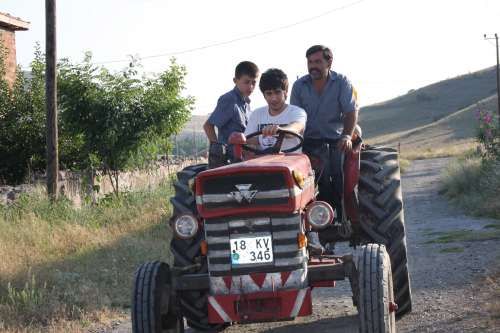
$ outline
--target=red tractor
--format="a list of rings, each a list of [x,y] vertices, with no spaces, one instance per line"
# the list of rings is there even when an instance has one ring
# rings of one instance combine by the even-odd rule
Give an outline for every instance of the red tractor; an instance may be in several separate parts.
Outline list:
[[[312,288],[333,287],[336,281],[349,279],[353,294],[353,302],[359,313],[361,332],[395,332],[395,319],[411,311],[411,299],[398,156],[395,149],[364,146],[359,137],[353,140],[353,150],[343,156],[343,191],[341,205],[318,200],[318,183],[325,170],[320,158],[290,151],[301,147],[304,139],[296,133],[281,131],[275,147],[262,153],[249,146],[237,134],[230,139],[239,162],[212,169],[203,164],[190,166],[179,172],[175,185],[175,195],[171,200],[174,211],[170,222],[174,233],[170,248],[173,259],[172,267],[160,261],[145,263],[136,270],[133,295],[132,320],[133,332],[183,332],[185,319],[188,326],[201,331],[219,331],[231,324],[288,320],[312,314]],[[346,241],[357,250],[352,254],[336,255],[331,252],[315,254],[308,245],[308,234],[316,232],[324,246],[331,249],[336,242]],[[281,152],[284,135],[295,135],[301,140],[299,146]],[[256,156],[243,160],[242,150],[251,150]],[[247,138],[262,134],[258,131]]]

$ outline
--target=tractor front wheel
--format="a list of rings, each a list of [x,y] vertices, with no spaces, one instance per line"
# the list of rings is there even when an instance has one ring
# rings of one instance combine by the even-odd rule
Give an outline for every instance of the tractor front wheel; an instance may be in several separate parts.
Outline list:
[[[374,244],[369,244],[361,247],[360,253],[357,257],[357,261],[356,266],[358,271],[359,293],[358,307],[360,323],[360,332],[365,333],[396,333],[395,314],[396,306],[394,302],[394,295],[392,285],[392,276],[390,259],[384,245]]]
[[[171,278],[169,266],[165,263],[156,261],[143,264],[137,270],[135,274],[132,307],[132,329],[134,333],[180,333],[184,332],[184,325],[182,317],[178,316],[174,308],[175,304],[172,298]]]
[[[199,331],[217,332],[222,330],[228,325],[224,324],[212,324],[208,322],[208,290],[194,290],[192,291],[183,291],[178,294],[181,309],[183,315],[186,319],[188,326]],[[202,256],[200,245],[204,238],[204,233],[198,233],[194,238],[185,240],[174,237],[171,242],[170,248],[174,261],[174,267],[186,270],[185,273],[196,274],[206,274],[208,271],[207,261],[206,257]],[[197,216],[196,202],[193,188],[194,180],[198,173],[202,172],[209,167],[205,164],[189,166],[177,173],[178,180],[174,183],[175,195],[171,200],[173,208],[173,213],[172,218],[184,214],[190,214]]]

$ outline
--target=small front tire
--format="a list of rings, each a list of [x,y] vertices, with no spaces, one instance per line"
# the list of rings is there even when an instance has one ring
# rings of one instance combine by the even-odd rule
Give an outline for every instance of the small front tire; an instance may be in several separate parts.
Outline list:
[[[166,263],[156,261],[143,264],[137,269],[135,274],[132,304],[132,329],[134,333],[184,333],[184,328],[183,319],[175,312],[175,303],[173,299],[170,268]]]
[[[396,333],[395,315],[396,307],[394,301],[394,295],[392,283],[392,275],[390,259],[384,245],[374,244],[368,244],[362,247],[357,259],[356,266],[358,271],[359,287],[359,294],[358,307],[361,333]]]

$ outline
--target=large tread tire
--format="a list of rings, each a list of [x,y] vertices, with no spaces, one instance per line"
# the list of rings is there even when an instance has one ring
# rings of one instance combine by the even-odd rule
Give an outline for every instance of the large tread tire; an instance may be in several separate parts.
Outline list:
[[[384,245],[374,244],[369,244],[362,247],[357,259],[356,266],[358,271],[359,293],[358,307],[361,333],[396,333],[395,313],[391,309],[391,303],[394,303],[394,297],[392,285],[392,275],[389,255],[386,250]]]
[[[184,332],[184,324],[182,318],[178,316],[174,308],[175,304],[171,298],[172,297],[170,268],[166,263],[156,261],[146,263],[140,266],[136,271],[134,281],[134,286],[132,304],[132,329],[134,333],[180,333]]]
[[[397,319],[410,312],[412,308],[410,280],[408,266],[403,204],[398,156],[398,151],[392,148],[367,146],[361,151],[359,188],[360,220],[361,229],[364,233],[364,238],[367,243],[377,243],[385,245],[391,259],[393,282],[395,301],[398,306],[396,314]]]
[[[188,325],[194,329],[201,331],[217,332],[222,330],[227,326],[226,324],[218,325],[208,323],[208,291],[184,291],[178,293],[182,314],[186,319]],[[171,243],[170,248],[174,261],[174,267],[185,268],[192,266],[186,273],[196,274],[197,273],[203,274],[208,272],[207,259],[201,255],[200,249],[200,245],[204,238],[204,233],[199,233],[192,239],[183,240],[173,237]],[[192,182],[197,175],[208,168],[207,164],[200,164],[187,167],[177,173],[178,180],[174,183],[175,195],[171,200],[173,208],[173,213],[172,218],[182,214],[189,213],[197,216],[196,200],[193,192],[191,188]]]

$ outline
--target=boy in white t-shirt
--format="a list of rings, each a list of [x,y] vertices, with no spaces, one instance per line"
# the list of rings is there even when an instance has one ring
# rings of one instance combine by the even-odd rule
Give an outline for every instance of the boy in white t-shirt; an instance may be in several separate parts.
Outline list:
[[[248,135],[258,131],[262,131],[262,135],[249,139],[247,143],[256,146],[263,150],[272,147],[276,143],[278,130],[287,130],[302,134],[304,130],[307,118],[307,114],[302,108],[292,105],[286,104],[286,100],[288,91],[288,80],[286,75],[281,69],[269,69],[261,75],[259,86],[268,105],[257,109],[251,113],[244,135]],[[297,146],[300,142],[298,138],[286,135],[280,150],[285,150]],[[294,152],[302,151],[299,149]]]

